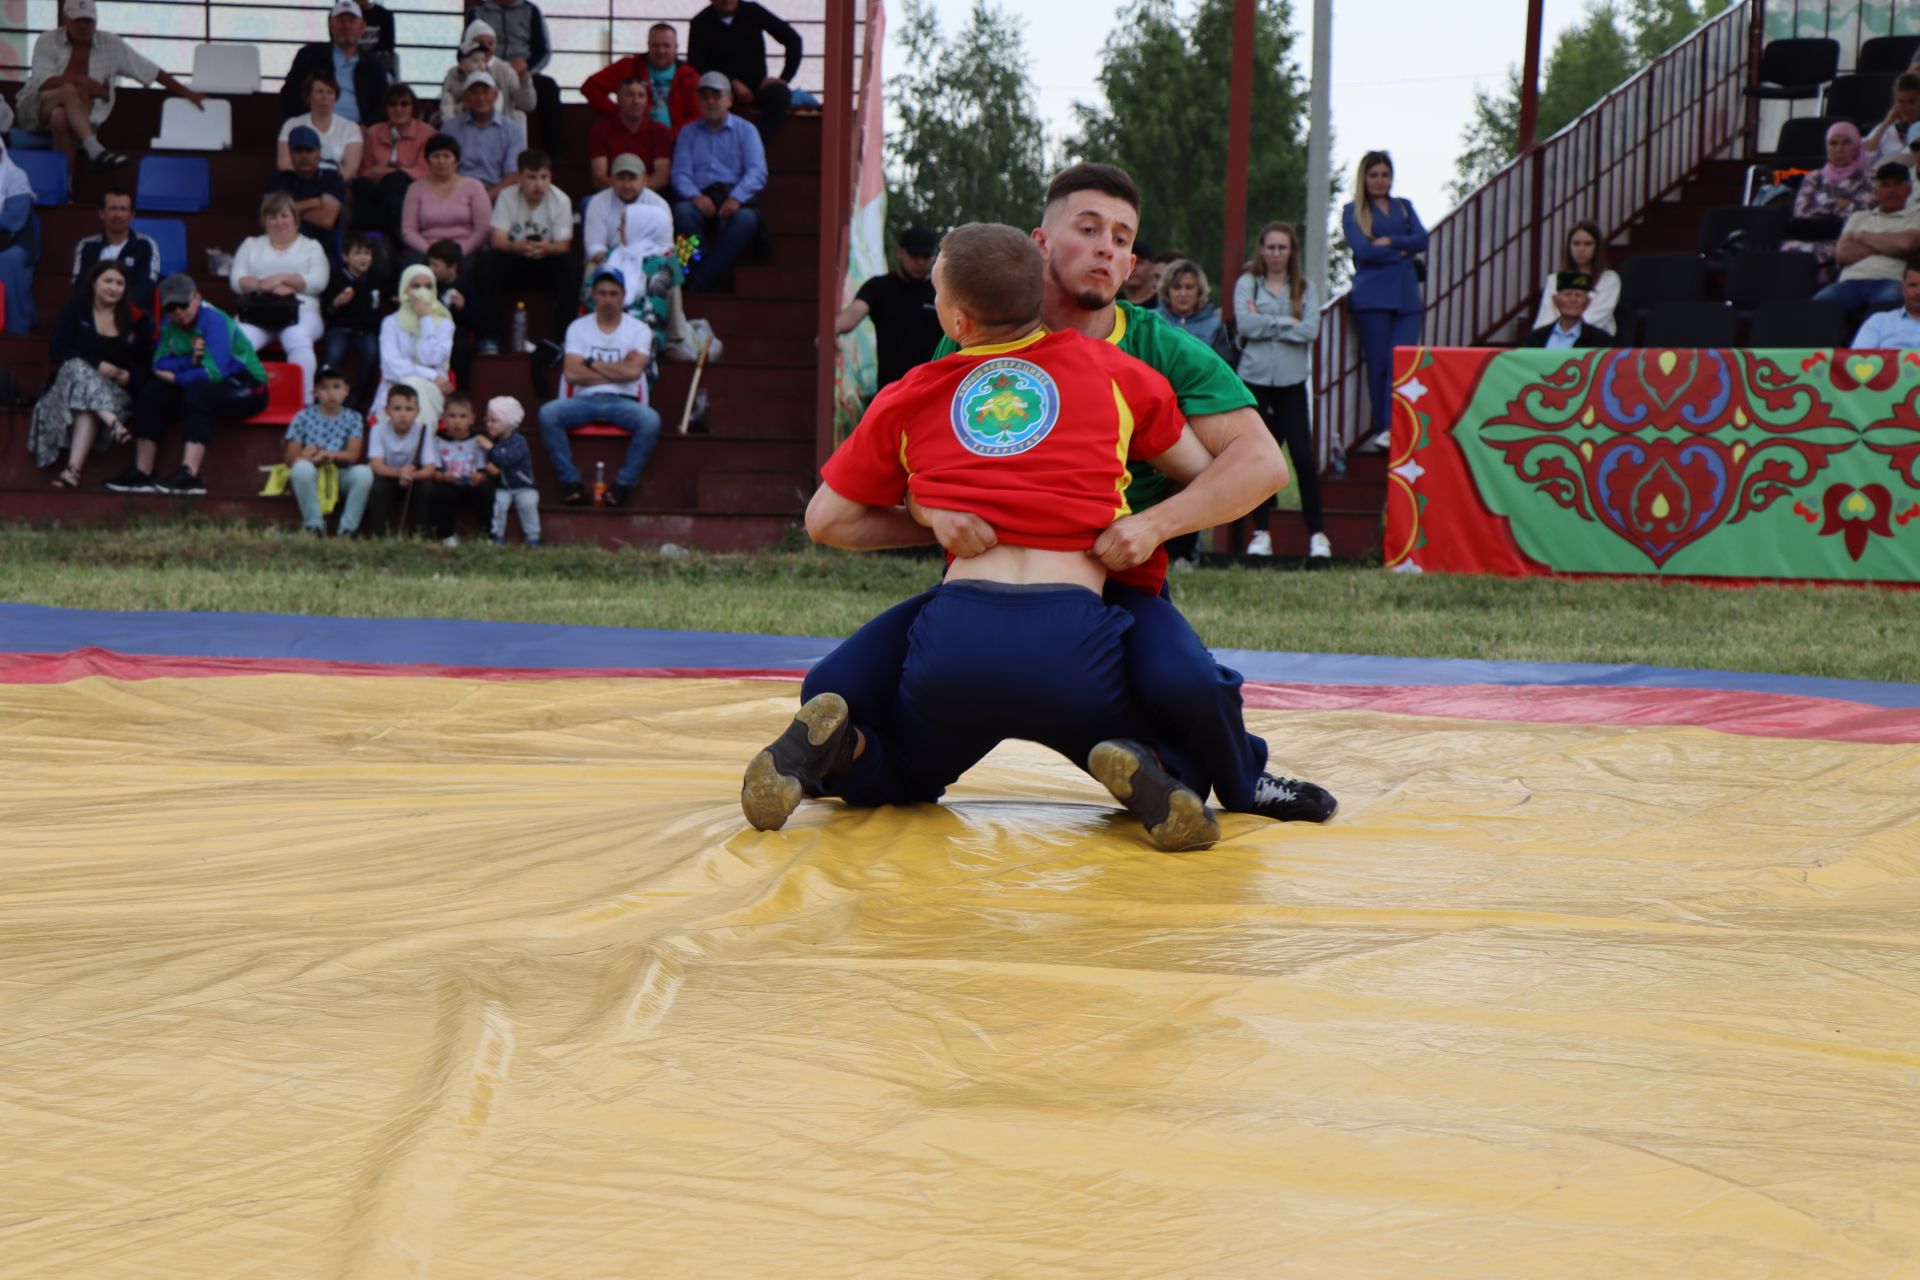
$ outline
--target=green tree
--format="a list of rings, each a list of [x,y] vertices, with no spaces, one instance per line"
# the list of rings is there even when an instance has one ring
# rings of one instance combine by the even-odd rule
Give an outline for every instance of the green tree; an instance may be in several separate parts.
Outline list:
[[[1626,0],[1624,9],[1609,0],[1596,0],[1580,23],[1560,34],[1546,63],[1539,103],[1535,137],[1543,141],[1571,123],[1603,97],[1698,27],[1702,21],[1726,8],[1730,0],[1705,0],[1698,10],[1687,0]],[[1521,71],[1511,67],[1505,84],[1499,91],[1477,90],[1472,118],[1462,137],[1462,151],[1456,161],[1456,178],[1449,186],[1450,196],[1459,201],[1518,155]]]
[[[888,224],[891,237],[910,224],[941,230],[968,221],[994,221],[1031,226],[1047,183],[1044,130],[1035,103],[1021,25],[1015,17],[984,0],[976,0],[965,27],[951,40],[944,38],[930,0],[905,0],[900,37],[906,48],[903,72],[888,79],[888,94],[900,121],[885,143],[889,176]]]
[[[1075,104],[1077,130],[1067,149],[1072,158],[1113,163],[1125,168],[1140,185],[1143,199],[1141,237],[1157,250],[1175,248],[1191,256],[1212,278],[1222,261],[1226,155],[1233,26],[1233,0],[1200,0],[1190,22],[1181,22],[1172,0],[1136,0],[1121,16],[1105,47],[1099,79],[1106,107]],[[1304,86],[1290,59],[1293,41],[1288,0],[1259,0],[1256,17],[1247,218],[1249,231],[1274,217],[1301,224],[1304,208],[1307,106]]]

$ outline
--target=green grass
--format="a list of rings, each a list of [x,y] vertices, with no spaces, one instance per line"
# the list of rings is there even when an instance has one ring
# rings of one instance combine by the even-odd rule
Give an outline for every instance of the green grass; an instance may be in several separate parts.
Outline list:
[[[831,636],[844,635],[875,612],[931,583],[938,567],[929,557],[849,554],[805,547],[761,554],[664,556],[648,551],[556,547],[535,551],[470,543],[454,550],[416,541],[313,541],[280,530],[192,520],[150,522],[124,529],[0,526],[0,599],[69,607],[132,610],[250,611],[331,616],[414,616]],[[1631,662],[1893,681],[1920,681],[1920,595],[1897,590],[1789,587],[1727,589],[1654,581],[1531,580],[1390,574],[1373,567],[1308,572],[1223,567],[1178,576],[1178,600],[1202,636],[1214,646],[1292,651],[1552,661]]]

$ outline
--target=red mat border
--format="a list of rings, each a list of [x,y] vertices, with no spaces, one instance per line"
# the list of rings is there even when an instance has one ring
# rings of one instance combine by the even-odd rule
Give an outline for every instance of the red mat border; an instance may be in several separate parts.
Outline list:
[[[1504,685],[1416,686],[1305,684],[1249,681],[1242,690],[1247,707],[1263,710],[1300,711],[1348,710],[1407,716],[1548,724],[1641,727],[1696,727],[1750,736],[1887,744],[1920,743],[1920,709],[1884,709],[1857,702],[1785,694],[1622,686],[1526,686]],[[132,681],[168,678],[204,678],[295,674],[343,677],[480,679],[496,681],[636,678],[798,681],[802,673],[788,669],[750,668],[724,669],[671,667],[520,669],[429,664],[379,664],[315,660],[140,656],[93,648],[57,654],[0,653],[0,684],[59,684],[93,677]]]

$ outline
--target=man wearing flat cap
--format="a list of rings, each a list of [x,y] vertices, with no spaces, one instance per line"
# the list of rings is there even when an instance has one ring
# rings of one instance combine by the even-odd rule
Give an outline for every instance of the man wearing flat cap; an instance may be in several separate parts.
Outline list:
[[[895,271],[868,279],[837,317],[835,334],[848,334],[864,319],[871,318],[875,326],[877,375],[876,392],[902,377],[913,368],[930,360],[943,335],[937,314],[931,272],[938,241],[933,232],[917,226],[905,228],[898,240]]]
[[[1615,335],[1609,330],[1585,323],[1582,317],[1588,305],[1593,285],[1592,277],[1585,272],[1564,271],[1557,274],[1553,304],[1558,317],[1555,322],[1532,330],[1521,345],[1528,348],[1564,349],[1575,348],[1607,348],[1615,345]]]
[[[753,244],[759,232],[759,211],[752,205],[768,181],[766,156],[759,131],[731,113],[732,87],[725,74],[712,70],[702,74],[698,89],[702,116],[681,130],[676,140],[670,175],[675,232],[701,238],[701,255],[687,275],[687,288],[695,293],[713,288],[725,280],[736,258]]]
[[[328,22],[329,41],[305,45],[296,54],[278,95],[283,119],[290,119],[309,110],[301,91],[310,76],[325,75],[339,86],[339,96],[334,108],[335,114],[362,126],[380,123],[386,92],[392,78],[386,60],[363,50],[362,39],[367,26],[359,0],[331,0]]]
[[[488,190],[489,201],[497,200],[501,193],[517,183],[518,159],[527,146],[525,130],[498,110],[499,91],[491,75],[483,70],[469,74],[462,83],[463,110],[442,123],[442,132],[454,138],[461,147],[459,173],[479,180]]]

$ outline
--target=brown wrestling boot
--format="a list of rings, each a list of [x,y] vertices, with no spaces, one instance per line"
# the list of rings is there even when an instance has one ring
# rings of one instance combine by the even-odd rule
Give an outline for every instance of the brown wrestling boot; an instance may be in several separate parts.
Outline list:
[[[783,734],[754,757],[745,771],[741,795],[742,811],[754,829],[765,831],[780,829],[811,787],[816,787],[829,774],[843,768],[850,762],[853,744],[848,704],[839,694],[821,693],[804,704]]]
[[[1143,824],[1156,847],[1166,851],[1202,850],[1211,847],[1221,836],[1218,820],[1199,795],[1166,772],[1153,752],[1141,743],[1125,740],[1111,740],[1098,744],[1089,755],[1087,770]]]

